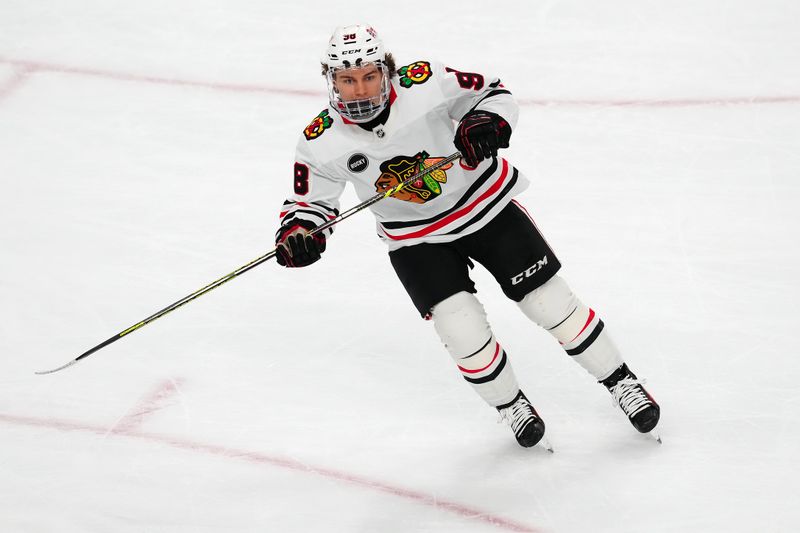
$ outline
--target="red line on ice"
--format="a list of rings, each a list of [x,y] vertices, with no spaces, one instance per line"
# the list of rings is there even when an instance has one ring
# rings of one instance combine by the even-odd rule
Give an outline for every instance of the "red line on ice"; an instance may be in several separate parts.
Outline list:
[[[312,91],[268,86],[192,80],[145,75],[83,67],[77,67],[43,62],[12,59],[0,57],[0,64],[6,64],[38,71],[68,74],[109,79],[120,81],[203,88],[222,91],[268,93],[274,93],[298,96],[319,96],[324,94],[319,91]]]
[[[0,86],[0,103],[9,96],[9,95],[22,86],[28,78],[30,74],[36,70],[35,68],[28,66],[16,66],[10,79]]]
[[[126,438],[133,438],[169,446],[178,449],[238,460],[260,465],[267,465],[310,474],[391,495],[431,507],[448,511],[461,517],[493,525],[504,530],[527,533],[539,533],[539,530],[527,525],[487,513],[479,509],[424,493],[392,485],[365,477],[325,467],[314,466],[289,458],[192,441],[174,437],[133,430],[123,433],[110,433],[116,436]],[[91,433],[103,436],[109,435],[107,428],[83,423],[60,420],[0,414],[0,421],[19,426],[28,426],[61,431],[73,431]]]
[[[170,380],[166,380],[157,385],[148,395],[138,402],[137,406],[126,414],[114,427],[111,431],[115,433],[128,433],[139,428],[144,421],[146,416],[163,408],[164,401],[178,392],[178,387],[183,383],[180,379],[176,381]]]
[[[294,89],[287,87],[183,79],[155,76],[92,68],[71,66],[53,63],[0,57],[0,63],[25,68],[31,71],[52,72],[132,82],[179,86],[245,93],[261,93],[320,98],[326,96],[325,92],[316,90]],[[773,96],[758,96],[658,99],[574,99],[552,98],[519,98],[518,103],[523,106],[582,107],[652,107],[661,108],[724,105],[736,106],[741,105],[784,104],[800,103],[800,95],[775,95]]]
[[[739,97],[654,99],[630,99],[620,100],[608,99],[604,100],[584,99],[518,99],[519,105],[542,106],[589,107],[658,107],[668,108],[677,107],[710,106],[715,105],[724,106],[793,103],[800,103],[800,95],[782,95],[778,96],[761,96]]]

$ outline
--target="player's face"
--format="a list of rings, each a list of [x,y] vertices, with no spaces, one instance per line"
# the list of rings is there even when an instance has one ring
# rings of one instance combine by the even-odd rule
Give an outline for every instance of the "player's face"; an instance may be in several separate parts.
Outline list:
[[[362,68],[352,68],[336,72],[334,76],[335,84],[341,98],[345,102],[357,100],[361,100],[379,98],[381,93],[382,73],[375,65],[369,65]]]

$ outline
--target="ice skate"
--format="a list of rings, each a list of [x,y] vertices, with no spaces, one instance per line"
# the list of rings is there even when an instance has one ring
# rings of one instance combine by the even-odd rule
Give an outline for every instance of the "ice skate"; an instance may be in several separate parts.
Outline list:
[[[545,424],[529,401],[521,390],[520,390],[514,400],[507,404],[496,407],[502,419],[506,421],[514,432],[517,442],[523,447],[532,447],[541,441],[543,445],[548,451],[553,452],[552,447],[546,439],[543,439],[545,431]]]
[[[642,433],[651,433],[658,423],[660,416],[660,407],[642,385],[644,381],[638,379],[629,369],[625,363],[610,376],[601,382],[609,391],[618,405],[628,417],[635,429]],[[660,443],[660,437],[656,434],[651,435]]]

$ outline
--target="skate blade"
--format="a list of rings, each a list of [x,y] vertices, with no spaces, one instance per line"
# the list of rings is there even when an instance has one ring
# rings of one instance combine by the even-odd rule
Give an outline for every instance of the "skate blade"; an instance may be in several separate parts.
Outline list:
[[[555,453],[552,445],[549,440],[545,437],[543,436],[539,442],[538,445],[542,447],[547,451],[551,453]]]
[[[663,444],[660,434],[654,430],[652,430],[646,434],[653,439],[659,444]]]

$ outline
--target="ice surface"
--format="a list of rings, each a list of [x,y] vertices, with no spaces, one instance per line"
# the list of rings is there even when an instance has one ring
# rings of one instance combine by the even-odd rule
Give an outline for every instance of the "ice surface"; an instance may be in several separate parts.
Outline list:
[[[800,491],[797,348],[800,203],[800,6],[793,2],[542,1],[510,3],[490,12],[485,2],[404,2],[400,8],[355,1],[273,4],[243,0],[41,3],[7,0],[0,5],[0,249],[0,530],[14,532],[380,531],[703,532],[796,531],[800,513],[791,496]],[[394,274],[367,212],[340,225],[322,262],[302,271],[287,271],[270,262],[58,374],[34,377],[33,371],[59,366],[110,336],[269,250],[289,179],[297,134],[325,103],[317,59],[333,26],[365,19],[377,27],[400,62],[436,57],[460,69],[497,72],[522,103],[521,119],[507,155],[534,183],[521,198],[565,264],[562,275],[599,312],[634,370],[646,378],[663,409],[662,447],[635,433],[599,386],[561,352],[549,335],[529,323],[480,267],[473,273],[496,334],[510,354],[517,376],[545,419],[556,454],[518,448],[510,433],[460,378],[428,322],[420,321]],[[349,189],[341,204],[357,202]]]

